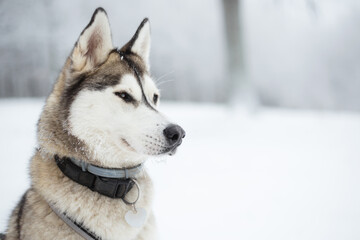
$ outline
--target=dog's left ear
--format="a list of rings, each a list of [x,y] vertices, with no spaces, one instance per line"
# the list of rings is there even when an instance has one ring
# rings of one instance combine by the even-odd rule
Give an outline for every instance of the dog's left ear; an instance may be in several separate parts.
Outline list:
[[[135,34],[132,38],[121,50],[125,52],[129,52],[129,51],[138,55],[142,58],[146,65],[147,69],[149,69],[149,57],[151,41],[150,32],[150,26],[149,19],[145,18],[141,23],[137,30]]]

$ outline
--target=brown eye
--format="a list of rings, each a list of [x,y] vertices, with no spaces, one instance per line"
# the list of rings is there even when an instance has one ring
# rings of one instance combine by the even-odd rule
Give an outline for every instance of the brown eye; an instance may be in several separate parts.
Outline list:
[[[134,101],[133,97],[129,94],[126,92],[115,92],[114,94],[122,99],[126,102],[129,103]]]
[[[154,94],[153,99],[154,104],[156,104],[157,103],[158,99],[159,96],[156,94]]]

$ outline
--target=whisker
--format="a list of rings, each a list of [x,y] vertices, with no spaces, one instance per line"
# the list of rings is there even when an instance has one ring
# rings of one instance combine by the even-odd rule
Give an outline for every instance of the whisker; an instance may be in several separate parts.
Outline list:
[[[158,84],[160,80],[169,75],[175,72],[173,71],[175,70],[171,71],[167,73],[166,73],[159,77],[154,80],[156,84]]]
[[[161,82],[157,84],[158,87],[166,83],[171,82],[176,80],[174,79],[168,79],[170,80],[166,80]]]

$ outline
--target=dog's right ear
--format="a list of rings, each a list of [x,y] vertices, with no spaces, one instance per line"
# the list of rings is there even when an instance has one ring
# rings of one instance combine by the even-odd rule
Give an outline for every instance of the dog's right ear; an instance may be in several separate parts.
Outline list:
[[[107,58],[109,53],[113,48],[111,36],[111,32],[109,23],[106,12],[103,8],[97,8],[94,13],[89,23],[86,27],[82,32],[78,40],[75,45],[72,53],[71,54],[71,71],[81,73],[90,70],[95,67],[104,62]]]
[[[151,40],[150,33],[150,23],[148,18],[145,18],[141,23],[137,30],[135,34],[130,41],[121,48],[121,51],[127,52],[131,52],[136,54],[142,58],[145,64],[147,69],[149,70],[149,62],[150,44]]]

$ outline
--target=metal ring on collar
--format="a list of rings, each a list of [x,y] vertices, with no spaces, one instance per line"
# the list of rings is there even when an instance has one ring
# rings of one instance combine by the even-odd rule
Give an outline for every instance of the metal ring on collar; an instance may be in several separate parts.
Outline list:
[[[141,190],[139,185],[137,181],[133,179],[130,180],[133,181],[138,191],[138,193],[137,197],[133,202],[129,202],[129,201],[125,199],[125,197],[121,199],[123,200],[125,204],[130,205],[134,205],[140,198],[141,194]]]

